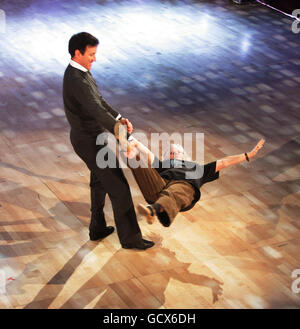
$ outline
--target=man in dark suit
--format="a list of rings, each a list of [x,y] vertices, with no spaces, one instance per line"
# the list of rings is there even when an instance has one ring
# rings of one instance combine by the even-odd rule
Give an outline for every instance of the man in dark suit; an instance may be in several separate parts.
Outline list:
[[[91,221],[89,227],[89,235],[91,240],[103,239],[114,231],[113,227],[107,226],[103,210],[106,194],[108,194],[111,200],[118,237],[123,248],[130,249],[146,249],[152,247],[155,243],[143,239],[137,220],[128,183],[118,163],[116,167],[98,168],[96,161],[97,152],[104,146],[96,145],[97,136],[107,130],[115,135],[123,144],[127,142],[127,133],[133,132],[131,123],[105,102],[99,91],[96,83],[89,71],[96,60],[96,53],[99,41],[89,33],[82,32],[72,36],[69,42],[69,52],[72,59],[65,71],[63,83],[63,99],[66,116],[71,127],[70,139],[75,152],[85,163],[90,171],[91,215]],[[118,133],[118,127],[123,127],[123,135]]]

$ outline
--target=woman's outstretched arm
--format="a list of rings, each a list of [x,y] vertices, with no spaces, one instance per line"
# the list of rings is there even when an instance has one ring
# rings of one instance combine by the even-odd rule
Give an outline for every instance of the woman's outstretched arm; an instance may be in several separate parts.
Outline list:
[[[153,163],[155,156],[148,148],[132,136],[131,135],[129,142],[129,148],[126,154],[126,157],[129,158],[133,158],[138,155],[147,161],[148,166],[151,167],[152,163]]]
[[[264,138],[263,140],[262,138],[253,149],[249,152],[231,156],[226,157],[216,161],[216,172],[233,165],[238,164],[247,160],[247,156],[249,160],[250,159],[254,157],[257,153],[263,146],[265,142]]]

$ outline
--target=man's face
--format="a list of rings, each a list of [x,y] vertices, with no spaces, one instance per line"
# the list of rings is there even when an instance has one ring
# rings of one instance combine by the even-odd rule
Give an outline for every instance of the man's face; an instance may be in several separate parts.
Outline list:
[[[94,61],[96,61],[96,57],[97,47],[99,46],[87,46],[84,54],[82,55],[79,50],[77,50],[75,51],[75,55],[73,59],[88,70],[90,70]]]

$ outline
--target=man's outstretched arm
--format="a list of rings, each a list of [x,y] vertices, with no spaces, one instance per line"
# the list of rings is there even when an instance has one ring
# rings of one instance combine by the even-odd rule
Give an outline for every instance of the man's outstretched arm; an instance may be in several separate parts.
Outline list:
[[[265,142],[264,138],[263,140],[262,138],[253,149],[249,152],[231,156],[226,157],[216,161],[216,172],[217,172],[230,166],[241,163],[245,161],[247,161],[247,156],[249,160],[250,159],[254,157],[257,153],[263,146]]]

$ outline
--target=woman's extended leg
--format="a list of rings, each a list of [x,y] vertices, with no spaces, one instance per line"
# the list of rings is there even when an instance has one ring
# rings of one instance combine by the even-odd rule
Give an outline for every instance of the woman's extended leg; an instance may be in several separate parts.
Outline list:
[[[144,216],[149,224],[152,224],[157,217],[162,225],[166,227],[170,226],[173,221],[178,213],[183,209],[189,206],[193,202],[194,198],[195,191],[192,185],[186,182],[182,181],[169,181],[165,188],[161,191],[159,196],[154,204],[145,206],[146,205],[139,204],[137,208],[138,213]]]

